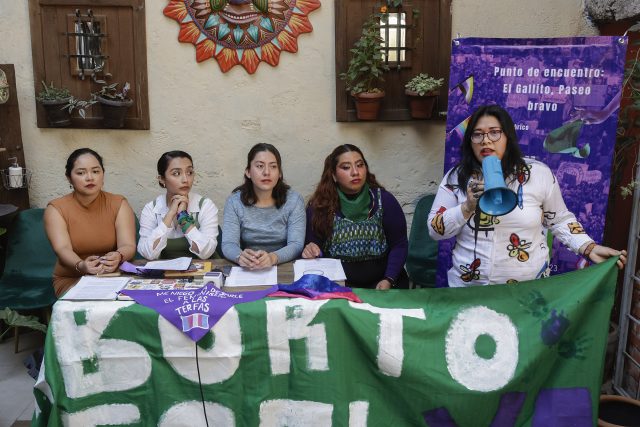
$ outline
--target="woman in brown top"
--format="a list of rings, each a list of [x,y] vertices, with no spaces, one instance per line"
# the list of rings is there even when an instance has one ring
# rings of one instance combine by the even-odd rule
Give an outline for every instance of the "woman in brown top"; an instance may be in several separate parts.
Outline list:
[[[87,274],[97,275],[115,272],[123,261],[131,259],[135,253],[135,223],[134,214],[126,199],[122,196],[102,191],[104,180],[104,168],[101,156],[89,148],[83,148],[75,150],[68,158],[65,173],[73,189],[72,193],[49,202],[44,214],[44,222],[47,235],[58,258],[54,271],[53,284],[57,297],[76,284],[81,276]]]

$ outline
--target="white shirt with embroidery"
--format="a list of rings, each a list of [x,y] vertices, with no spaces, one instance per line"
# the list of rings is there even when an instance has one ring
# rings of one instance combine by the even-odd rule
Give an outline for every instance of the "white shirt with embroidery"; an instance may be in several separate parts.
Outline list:
[[[153,201],[146,204],[142,211],[140,218],[140,237],[137,248],[139,253],[147,259],[152,260],[158,258],[167,245],[167,239],[171,239],[185,237],[189,243],[189,251],[201,259],[209,259],[217,247],[218,223],[218,209],[210,199],[205,198],[200,208],[202,196],[191,192],[188,197],[189,201],[188,212],[197,216],[199,228],[194,226],[185,236],[174,218],[173,227],[168,227],[162,222],[169,210],[166,201],[166,195],[162,194]],[[197,245],[198,251],[194,251],[193,242]],[[159,239],[158,243],[154,248],[154,243]]]
[[[475,235],[475,213],[468,220],[464,219],[461,206],[466,200],[466,191],[457,187],[457,173],[452,169],[443,178],[428,217],[430,235],[435,241],[456,237],[456,243],[452,252],[453,267],[448,271],[448,282],[451,287],[494,284],[529,280],[544,276],[549,265],[549,253],[546,236],[547,229],[575,254],[583,244],[592,241],[574,215],[566,207],[556,178],[548,166],[536,160],[524,159],[529,168],[529,180],[523,183],[526,173],[520,173],[516,179],[507,179],[507,186],[518,194],[518,203],[513,211],[505,215],[496,217],[480,213],[476,244]]]

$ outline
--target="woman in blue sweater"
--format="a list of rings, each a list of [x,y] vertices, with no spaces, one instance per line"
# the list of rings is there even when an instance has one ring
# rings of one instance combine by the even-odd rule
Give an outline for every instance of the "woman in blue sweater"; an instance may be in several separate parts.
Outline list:
[[[243,184],[234,190],[225,203],[222,239],[222,251],[226,258],[248,269],[262,269],[293,260],[300,255],[304,244],[305,222],[304,203],[302,197],[283,181],[281,155],[272,144],[258,143],[249,151]]]

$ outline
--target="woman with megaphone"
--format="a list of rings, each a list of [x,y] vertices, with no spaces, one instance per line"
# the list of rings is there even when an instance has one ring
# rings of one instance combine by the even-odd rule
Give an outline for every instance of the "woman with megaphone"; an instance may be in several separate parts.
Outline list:
[[[513,120],[504,109],[496,105],[486,105],[478,108],[471,117],[463,138],[460,163],[445,174],[428,217],[430,237],[438,240],[456,237],[456,243],[452,253],[453,266],[448,272],[448,284],[452,287],[518,282],[547,276],[549,271],[549,252],[545,230],[549,231],[566,246],[589,261],[599,263],[613,256],[619,256],[618,265],[622,269],[626,260],[626,251],[619,251],[596,244],[565,205],[557,180],[548,166],[539,161],[522,157]]]

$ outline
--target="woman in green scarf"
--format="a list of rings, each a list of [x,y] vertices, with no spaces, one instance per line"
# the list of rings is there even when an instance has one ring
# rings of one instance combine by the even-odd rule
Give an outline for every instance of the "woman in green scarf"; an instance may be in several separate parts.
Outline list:
[[[361,150],[353,144],[339,145],[326,159],[321,179],[308,204],[307,215],[306,245],[302,254],[303,258],[327,257],[341,259],[347,278],[347,285],[354,287],[376,288],[382,290],[394,287],[408,287],[408,279],[404,268],[408,246],[405,216],[397,200],[378,183],[374,174],[370,173],[368,165]]]

